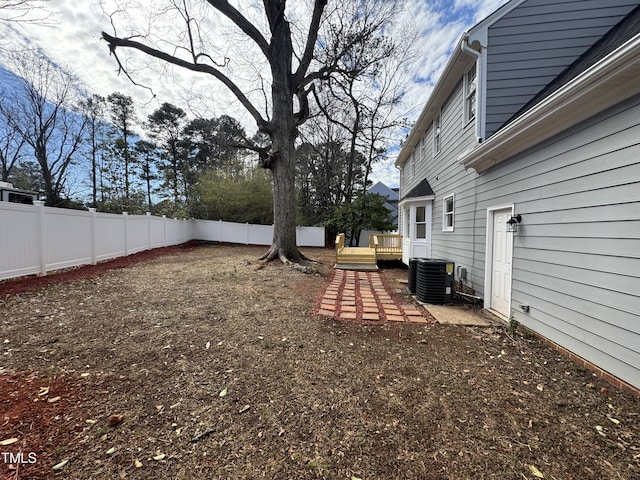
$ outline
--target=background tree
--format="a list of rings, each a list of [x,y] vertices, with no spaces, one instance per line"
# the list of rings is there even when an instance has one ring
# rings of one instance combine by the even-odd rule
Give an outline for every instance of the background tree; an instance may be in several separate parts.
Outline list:
[[[165,186],[171,190],[175,205],[187,204],[189,199],[188,182],[186,175],[185,155],[181,148],[181,137],[186,119],[186,113],[180,108],[165,102],[148,117],[145,127],[156,142],[161,151],[162,164],[160,168],[164,176]]]
[[[25,138],[21,135],[20,130],[5,117],[0,114],[0,181],[9,181],[9,176],[13,168],[19,161],[23,152],[23,148],[26,142]],[[4,91],[0,91],[0,104],[8,104],[11,100],[8,92]]]
[[[270,176],[263,169],[252,169],[241,176],[234,177],[223,172],[212,170],[202,176],[195,189],[192,205],[192,213],[198,218],[267,225],[273,224],[273,207],[272,203],[273,195]]]
[[[87,123],[86,134],[88,145],[88,155],[90,163],[91,206],[95,207],[98,202],[99,183],[98,183],[101,166],[101,153],[104,147],[103,138],[106,126],[104,120],[106,99],[100,95],[94,94],[86,99],[83,105]]]
[[[274,234],[272,246],[262,258],[269,259],[280,258],[283,262],[298,261],[303,258],[296,245],[295,170],[295,144],[299,128],[309,117],[309,97],[313,83],[325,80],[349,64],[341,62],[342,58],[355,54],[362,45],[379,36],[386,17],[393,11],[396,2],[360,1],[342,3],[329,12],[325,12],[328,0],[314,0],[311,12],[301,12],[287,6],[286,0],[263,0],[263,18],[253,20],[248,16],[258,10],[254,4],[243,13],[226,0],[210,0],[198,12],[198,19],[191,13],[190,4],[174,2],[155,6],[166,16],[182,20],[180,31],[169,34],[163,29],[157,32],[146,31],[149,24],[143,21],[140,30],[133,28],[123,36],[116,36],[103,32],[103,38],[107,41],[121,68],[127,64],[119,58],[119,48],[134,49],[168,63],[197,72],[208,74],[224,84],[253,117],[260,131],[268,135],[271,142],[270,147],[261,150],[260,164],[273,174],[274,210]],[[251,45],[241,41],[242,52],[238,51],[236,61],[241,64],[251,46],[258,53],[254,62],[265,65],[268,76],[257,79],[257,85],[269,85],[262,89],[263,97],[251,98],[249,90],[242,88],[238,78],[233,78],[232,58],[217,48],[205,32],[210,31],[206,22],[224,19],[251,41]],[[141,12],[119,10],[111,19],[113,26],[120,25],[119,14],[129,15],[129,21],[139,16]],[[147,10],[145,17],[152,17],[156,12]],[[214,58],[224,58],[223,62],[216,62]],[[321,33],[322,41],[317,41]]]
[[[133,159],[132,148],[133,126],[136,120],[135,108],[134,103],[132,98],[119,92],[115,92],[107,96],[107,107],[113,130],[113,139],[111,143],[111,147],[112,161],[122,161],[123,173],[122,178],[124,182],[124,190],[122,195],[127,202],[130,198],[131,192],[131,181],[130,177]]]
[[[355,245],[359,244],[360,235],[363,230],[384,231],[389,231],[395,228],[392,214],[385,206],[387,199],[379,194],[371,194],[365,193],[358,195],[351,203],[344,203],[334,210],[326,222],[325,225],[335,231],[342,232],[349,238],[354,239],[351,243]]]
[[[298,148],[297,157],[297,183],[299,207],[301,216],[301,221],[309,225],[316,225],[323,224],[334,209],[345,201],[347,180],[347,170],[350,164],[349,159],[349,151],[343,147],[344,142],[338,139],[332,140],[325,137],[326,141],[316,144],[304,143]],[[353,163],[363,164],[362,156],[358,155]],[[316,136],[316,140],[321,140],[322,136]],[[358,176],[352,174],[351,179]],[[330,235],[338,232],[330,232]]]
[[[43,179],[47,205],[60,206],[65,204],[64,192],[69,168],[74,162],[82,143],[86,120],[79,110],[79,106],[82,99],[79,82],[75,76],[60,66],[53,63],[40,51],[24,51],[10,55],[12,69],[19,77],[18,87],[10,101],[0,103],[0,114],[12,129],[16,130],[31,149],[34,157],[40,166]]]
[[[152,192],[154,191],[153,184],[159,177],[156,173],[156,166],[159,160],[157,148],[155,144],[144,140],[138,140],[135,145],[135,150],[137,154],[141,172],[140,177],[144,183],[147,201],[148,212],[153,212]]]
[[[17,188],[39,193],[43,193],[45,191],[44,182],[40,166],[36,161],[22,161],[13,168],[7,180],[14,185],[13,186]]]

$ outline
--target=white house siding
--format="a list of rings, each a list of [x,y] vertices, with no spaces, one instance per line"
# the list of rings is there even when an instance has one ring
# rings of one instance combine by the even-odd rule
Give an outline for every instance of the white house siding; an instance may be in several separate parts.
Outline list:
[[[501,165],[483,173],[478,178],[476,219],[486,217],[486,209],[496,205],[514,204],[515,212],[522,215],[522,224],[514,237],[512,311],[517,321],[635,386],[640,388],[640,96],[629,102],[602,114]],[[484,249],[486,226],[482,226],[475,236],[477,253]],[[530,305],[530,311],[526,314],[519,305]]]
[[[580,0],[576,1],[542,0],[529,0],[507,14],[489,27],[487,44],[486,138],[494,133],[544,87],[640,3],[636,0]]]

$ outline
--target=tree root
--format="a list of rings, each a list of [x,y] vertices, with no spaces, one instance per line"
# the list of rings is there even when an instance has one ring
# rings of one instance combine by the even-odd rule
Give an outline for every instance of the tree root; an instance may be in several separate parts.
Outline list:
[[[294,254],[290,255],[283,251],[274,245],[272,245],[270,249],[263,255],[258,260],[265,263],[276,260],[279,260],[285,265],[297,264],[301,262],[310,262],[314,261],[304,255],[303,253],[296,249]]]

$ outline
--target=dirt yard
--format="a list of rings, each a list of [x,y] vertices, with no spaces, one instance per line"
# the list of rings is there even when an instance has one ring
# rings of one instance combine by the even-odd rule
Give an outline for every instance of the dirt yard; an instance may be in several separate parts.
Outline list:
[[[489,328],[434,325],[387,324],[381,326],[341,323],[314,314],[332,264],[332,250],[306,249],[306,254],[323,260],[316,274],[306,274],[275,263],[261,268],[254,262],[264,248],[218,245],[166,249],[41,279],[0,283],[0,479],[339,479],[640,479],[640,398],[619,392],[536,340],[517,333],[513,339],[501,325]],[[382,271],[389,282],[403,272]]]

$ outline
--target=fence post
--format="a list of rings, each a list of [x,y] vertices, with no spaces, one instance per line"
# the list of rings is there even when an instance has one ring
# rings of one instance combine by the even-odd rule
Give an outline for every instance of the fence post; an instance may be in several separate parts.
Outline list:
[[[146,212],[147,218],[148,241],[148,248],[146,249],[150,250],[152,248],[151,229],[151,224],[152,220],[151,216],[151,212]]]
[[[92,265],[97,265],[97,256],[96,233],[96,208],[92,207],[89,207],[89,211],[91,220],[91,243],[92,261]]]
[[[124,256],[128,256],[128,235],[127,226],[128,212],[122,212],[124,225]]]
[[[32,204],[38,208],[38,227],[39,229],[38,234],[40,255],[40,275],[43,276],[47,274],[46,242],[45,234],[44,221],[44,201],[34,200]]]
[[[167,246],[167,241],[166,236],[167,238],[166,231],[166,225],[167,219],[166,215],[162,215],[163,223],[163,236],[162,243],[163,247],[166,246]]]

